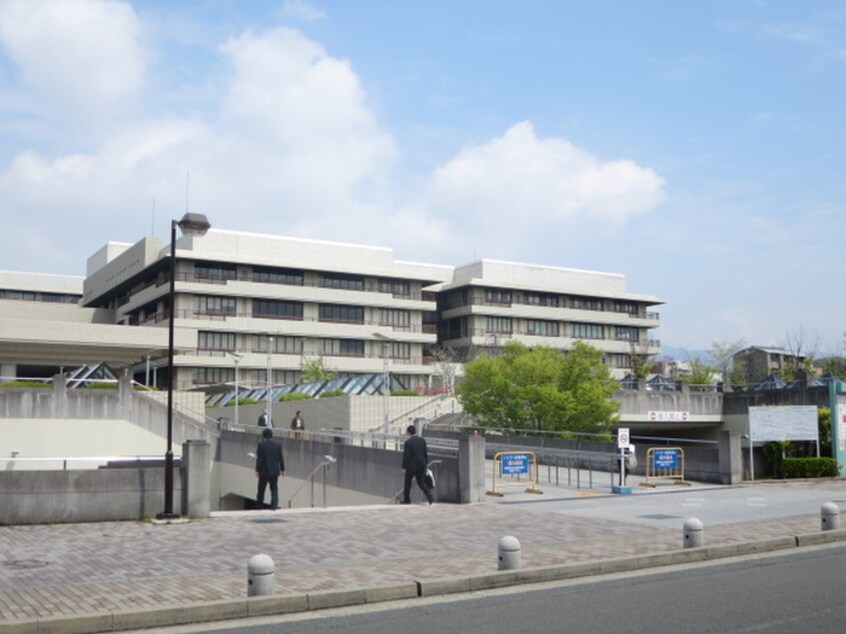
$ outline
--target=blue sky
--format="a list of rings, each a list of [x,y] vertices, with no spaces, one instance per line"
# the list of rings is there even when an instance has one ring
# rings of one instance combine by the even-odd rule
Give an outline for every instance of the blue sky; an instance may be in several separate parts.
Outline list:
[[[169,220],[189,209],[206,213],[214,227],[388,246],[399,259],[458,265],[482,257],[624,273],[631,292],[652,294],[666,302],[657,336],[666,344],[693,350],[732,339],[773,346],[800,329],[825,352],[841,352],[846,322],[846,279],[842,244],[846,228],[846,3],[819,1],[612,1],[320,2],[0,0],[0,269],[85,274],[85,259],[109,240],[133,242],[148,234],[166,235]]]

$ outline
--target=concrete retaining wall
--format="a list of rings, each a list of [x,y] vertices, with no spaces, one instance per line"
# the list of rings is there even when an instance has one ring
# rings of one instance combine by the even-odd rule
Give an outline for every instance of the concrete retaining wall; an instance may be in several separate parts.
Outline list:
[[[131,464],[93,470],[33,471],[0,471],[0,524],[7,525],[122,520],[138,520],[154,516],[164,509],[164,464],[138,468]],[[182,449],[184,466],[177,462],[174,469],[174,510],[184,515],[198,517],[209,516],[209,444],[203,441],[186,442]]]
[[[402,455],[401,451],[376,447],[364,447],[338,442],[323,442],[283,438],[282,442],[287,471],[291,480],[302,481],[330,454],[336,461],[326,472],[326,481],[330,491],[329,505],[355,503],[362,495],[367,496],[361,503],[388,502],[402,489],[403,475],[401,469]],[[219,459],[223,467],[240,467],[252,475],[256,460],[248,454],[255,453],[260,437],[259,433],[222,431]],[[443,461],[434,468],[438,500],[442,502],[460,503],[462,499],[458,459],[453,456],[440,456],[430,451],[430,460],[438,459]],[[295,486],[292,482],[283,482],[282,503],[286,504]],[[310,498],[308,490],[295,499],[293,506],[309,506]],[[423,496],[415,484],[412,488],[412,501],[422,500]],[[248,497],[254,496],[254,479],[247,487]],[[315,481],[315,487],[322,487],[323,477],[319,472]],[[476,470],[480,470],[484,481],[484,463],[475,466]],[[225,496],[228,492],[244,495],[242,491],[220,491]],[[344,498],[344,490],[350,493],[349,497]]]

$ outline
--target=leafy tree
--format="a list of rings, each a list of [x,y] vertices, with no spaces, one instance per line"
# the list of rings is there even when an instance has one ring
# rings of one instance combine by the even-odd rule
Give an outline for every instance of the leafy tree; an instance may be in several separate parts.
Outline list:
[[[691,359],[689,362],[691,372],[687,375],[681,376],[678,379],[692,385],[711,385],[714,381],[714,370],[699,359]]]
[[[733,360],[734,355],[746,346],[746,339],[739,339],[732,341],[713,341],[708,351],[709,356],[722,376],[723,383],[728,388],[734,383],[740,382],[745,383],[745,381],[738,381],[739,377],[737,372],[732,372]]]
[[[616,421],[619,403],[610,399],[619,386],[611,376],[609,368],[603,364],[601,351],[581,341],[576,342],[572,351],[565,353],[550,347],[528,347],[518,342],[510,341],[505,344],[502,354],[496,357],[482,357],[472,361],[466,365],[464,378],[456,392],[467,413],[473,415],[482,426],[522,429],[564,431],[600,431]]]
[[[632,374],[639,379],[644,379],[648,378],[653,365],[650,361],[650,356],[648,352],[648,342],[630,341],[630,358]]]
[[[302,382],[311,382],[325,380],[330,380],[335,378],[335,374],[324,367],[323,357],[317,357],[312,360],[304,359],[301,364],[301,378]]]

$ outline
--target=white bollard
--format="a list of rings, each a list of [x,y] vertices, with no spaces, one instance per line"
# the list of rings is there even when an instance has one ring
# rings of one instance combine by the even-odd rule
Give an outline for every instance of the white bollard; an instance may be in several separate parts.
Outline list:
[[[698,518],[689,518],[684,522],[683,529],[683,548],[691,548],[700,547],[703,545],[704,537],[704,529],[703,524]]]
[[[830,502],[822,505],[821,510],[821,530],[824,531],[831,530],[839,528],[839,520],[840,510],[837,504]]]
[[[252,557],[249,561],[247,567],[248,573],[247,596],[264,596],[273,594],[275,581],[275,564],[271,557],[265,554],[260,554]]]
[[[519,540],[512,536],[503,536],[498,543],[498,557],[499,561],[498,566],[498,570],[508,570],[519,569],[521,564],[521,548]]]

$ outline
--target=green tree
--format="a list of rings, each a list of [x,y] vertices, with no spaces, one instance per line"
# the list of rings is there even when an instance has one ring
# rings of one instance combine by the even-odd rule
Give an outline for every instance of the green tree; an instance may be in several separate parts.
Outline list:
[[[746,339],[739,339],[737,340],[713,341],[708,351],[709,356],[719,372],[722,374],[722,380],[726,388],[730,388],[733,383],[745,383],[745,380],[740,380],[739,372],[734,372],[737,368],[733,368],[734,364],[733,360],[736,353],[743,349],[746,344]]]
[[[322,356],[312,360],[304,359],[301,364],[301,378],[302,382],[311,382],[325,380],[330,380],[336,377],[334,373],[325,368]]]
[[[619,403],[610,399],[619,386],[611,376],[609,368],[603,364],[601,351],[578,340],[571,351],[565,353],[550,347],[528,347],[518,342],[511,341],[505,344],[502,354],[496,357],[482,357],[468,363],[465,369],[465,376],[456,392],[467,413],[474,416],[482,426],[522,429],[560,431],[602,431],[616,421]]]
[[[679,380],[683,381],[691,385],[712,385],[714,381],[714,370],[703,362],[698,359],[691,359],[689,363],[691,371],[689,375],[680,376]]]

